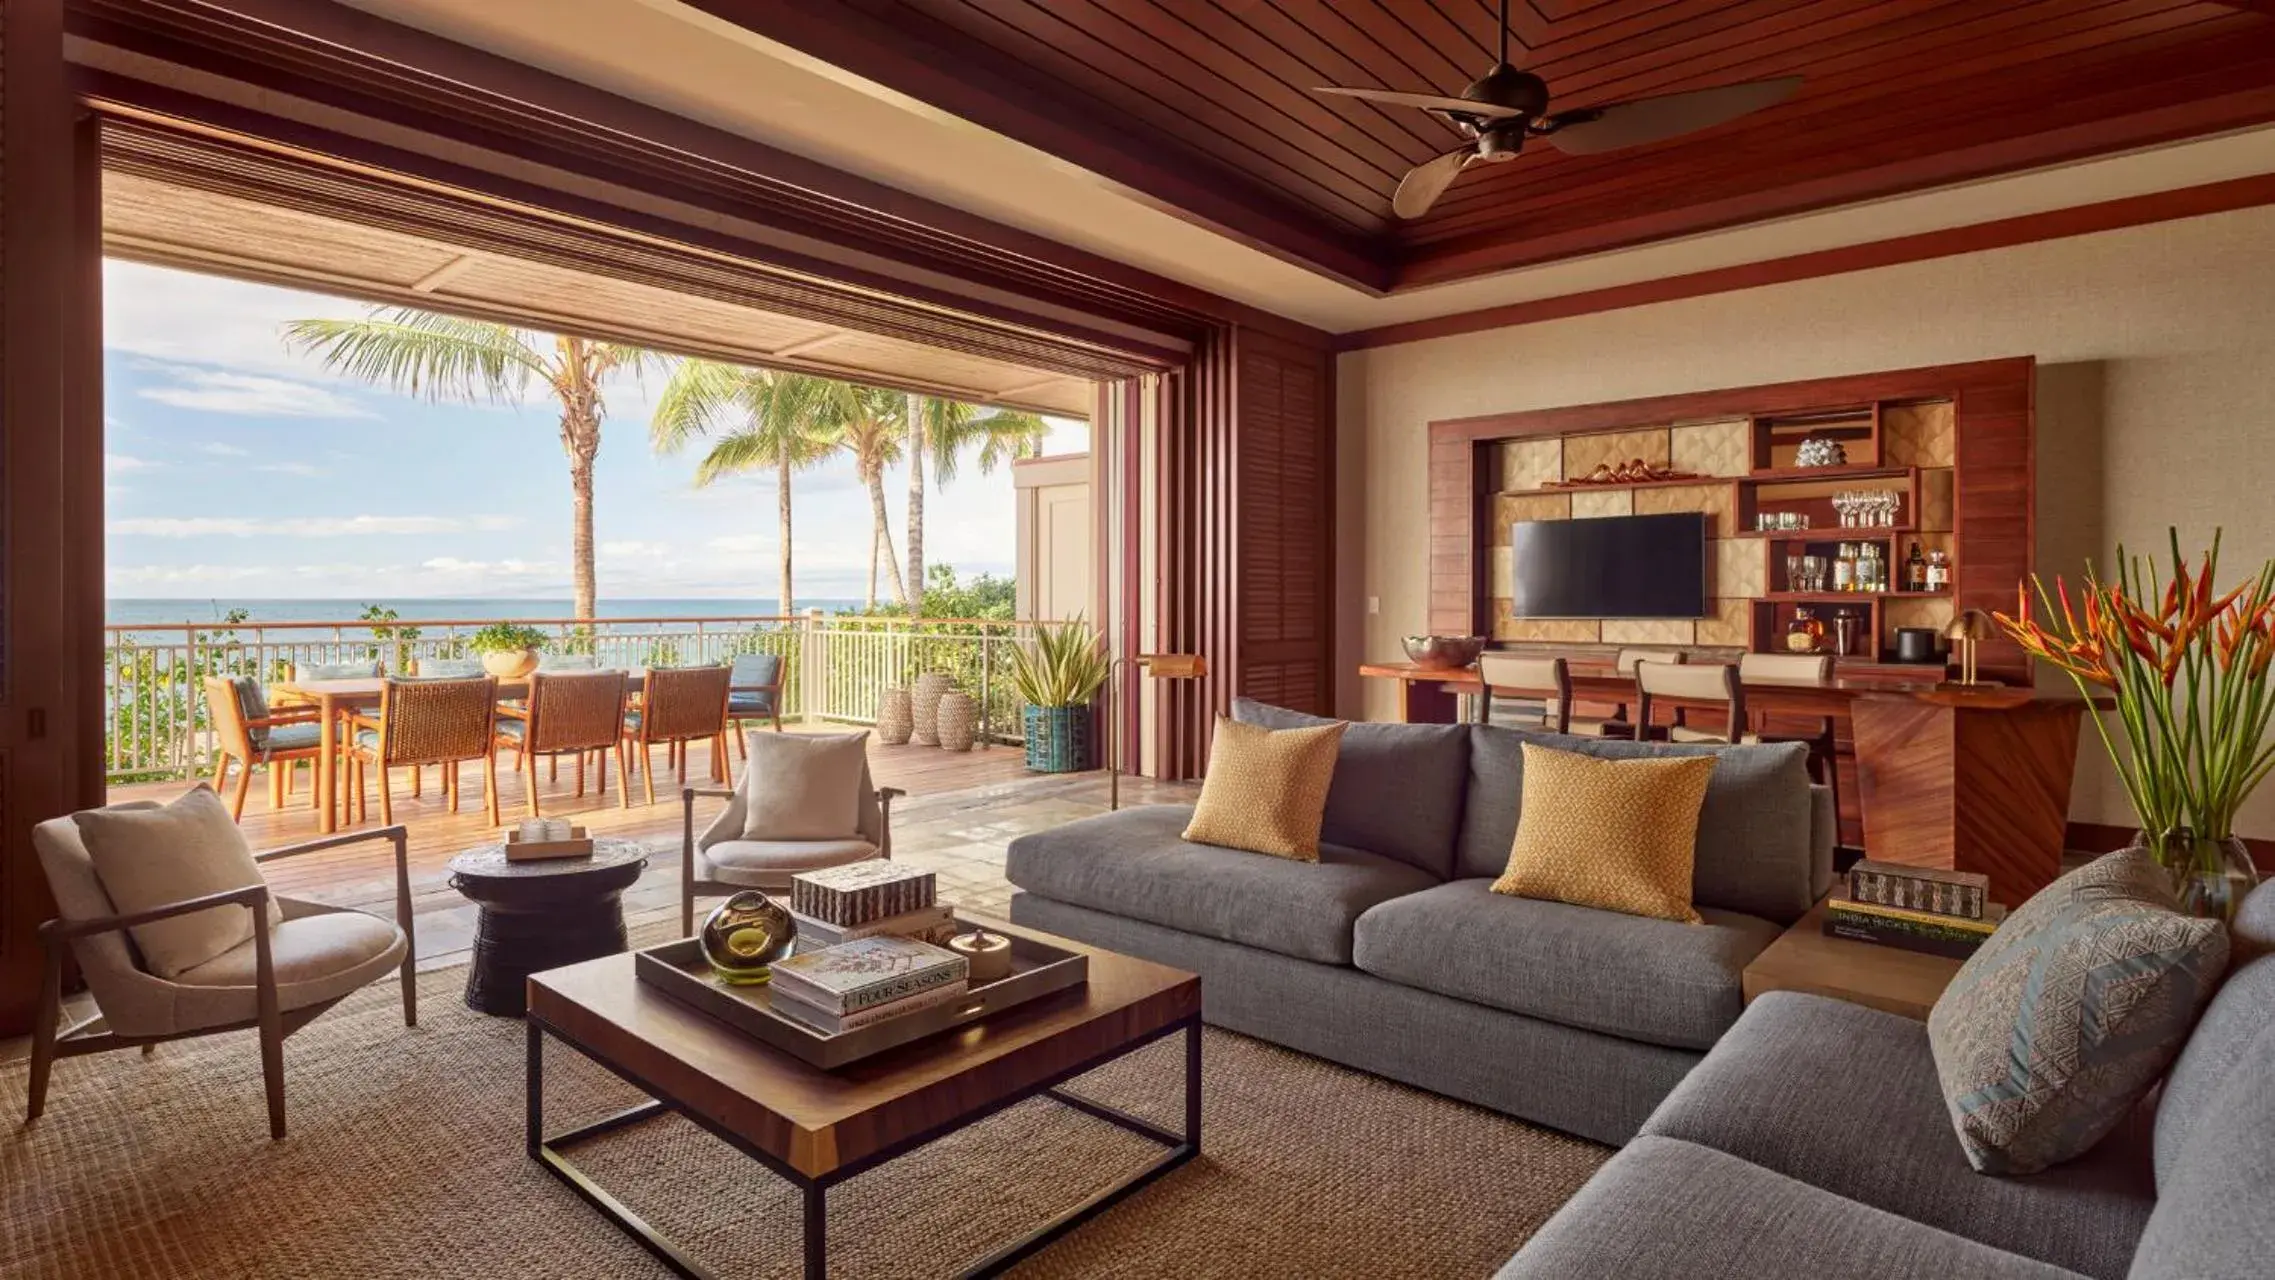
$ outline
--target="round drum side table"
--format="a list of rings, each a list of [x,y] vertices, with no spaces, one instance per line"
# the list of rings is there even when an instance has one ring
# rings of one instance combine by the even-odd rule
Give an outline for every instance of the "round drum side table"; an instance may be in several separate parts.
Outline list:
[[[591,856],[509,863],[502,843],[462,851],[450,861],[451,886],[480,907],[473,959],[468,975],[464,1003],[479,1012],[518,1017],[526,1014],[526,978],[532,973],[624,951],[628,947],[620,894],[636,882],[650,855],[640,842],[617,838],[599,838]]]

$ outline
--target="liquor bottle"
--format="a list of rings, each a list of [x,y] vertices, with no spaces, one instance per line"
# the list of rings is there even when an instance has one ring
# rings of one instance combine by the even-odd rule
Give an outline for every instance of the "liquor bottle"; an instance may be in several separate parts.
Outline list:
[[[1904,585],[1904,590],[1914,592],[1927,591],[1927,563],[1918,540],[1914,540],[1906,563]]]
[[[1930,552],[1926,572],[1926,590],[1938,592],[1949,590],[1951,583],[1951,567],[1947,553],[1940,549]]]
[[[1838,544],[1832,567],[1832,589],[1836,592],[1849,592],[1855,589],[1855,567],[1856,563],[1855,548],[1853,544],[1845,542]]]
[[[1789,652],[1802,653],[1816,652],[1821,646],[1824,633],[1823,624],[1814,618],[1812,610],[1806,606],[1796,606],[1784,640]]]

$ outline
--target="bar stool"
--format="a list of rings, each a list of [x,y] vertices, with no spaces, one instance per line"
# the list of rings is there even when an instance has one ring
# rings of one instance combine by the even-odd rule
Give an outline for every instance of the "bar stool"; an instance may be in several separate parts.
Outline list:
[[[1679,664],[1645,660],[1634,668],[1639,690],[1639,703],[1634,735],[1639,741],[1650,736],[1654,699],[1675,698],[1690,702],[1718,702],[1725,707],[1725,722],[1722,732],[1695,729],[1678,721],[1667,726],[1666,737],[1671,742],[1730,743],[1749,741],[1743,689],[1736,664]]]
[[[1738,668],[1741,683],[1748,681],[1827,686],[1833,680],[1834,660],[1831,654],[1747,654],[1740,657]],[[1839,798],[1836,732],[1832,716],[1819,717],[1813,732],[1806,734],[1756,733],[1761,742],[1801,742],[1808,746],[1810,766],[1815,779],[1830,790],[1837,814]],[[1757,731],[1766,725],[1756,724]]]
[[[1615,668],[1621,676],[1633,677],[1639,663],[1647,661],[1677,665],[1686,664],[1686,655],[1682,650],[1643,648],[1622,648],[1615,656]],[[1635,729],[1627,720],[1627,702],[1618,704],[1613,720],[1581,720],[1572,722],[1569,732],[1577,735],[1627,737],[1635,737]]]
[[[1572,692],[1567,661],[1563,658],[1527,656],[1505,651],[1489,651],[1479,654],[1478,667],[1483,688],[1477,702],[1476,723],[1492,724],[1492,701],[1497,691],[1542,704],[1539,719],[1509,725],[1561,734],[1570,732]]]

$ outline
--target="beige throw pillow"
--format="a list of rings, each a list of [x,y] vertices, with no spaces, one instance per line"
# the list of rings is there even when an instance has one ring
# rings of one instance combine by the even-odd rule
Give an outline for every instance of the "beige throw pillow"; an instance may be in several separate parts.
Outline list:
[[[1519,823],[1506,872],[1490,887],[1495,892],[1689,923],[1702,921],[1691,900],[1698,819],[1716,762],[1712,755],[1638,759],[1604,759],[1527,744],[1523,745],[1523,775]]]
[[[141,809],[101,809],[77,813],[73,817],[96,874],[117,914],[130,914],[264,882],[251,850],[222,800],[202,783],[167,806]],[[130,927],[129,933],[149,973],[170,979],[251,939],[254,915],[241,906],[229,905]],[[282,911],[272,898],[266,911],[269,928],[281,921]]]
[[[1182,839],[1311,862],[1318,861],[1319,835],[1345,724],[1340,722],[1315,727],[1275,730],[1218,716],[1203,789]]]
[[[837,840],[858,838],[862,796],[866,777],[866,743],[869,733],[865,731],[830,735],[796,735],[771,732],[750,732],[744,789],[745,840]]]

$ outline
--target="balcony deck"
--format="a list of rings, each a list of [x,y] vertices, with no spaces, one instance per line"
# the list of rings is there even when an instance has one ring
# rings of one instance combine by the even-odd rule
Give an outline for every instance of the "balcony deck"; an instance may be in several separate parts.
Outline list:
[[[877,785],[899,787],[910,793],[893,807],[894,858],[938,872],[941,897],[978,911],[1002,913],[1011,891],[1003,876],[1004,848],[1014,836],[1106,811],[1108,786],[1104,773],[1042,775],[1027,773],[1021,748],[993,745],[958,754],[918,745],[886,746],[872,741],[868,752]],[[410,799],[399,775],[394,814],[408,829],[419,963],[422,969],[464,962],[473,937],[476,909],[448,886],[447,862],[458,851],[502,838],[482,815],[480,771],[466,766],[461,813],[450,814],[430,770],[421,799]],[[540,780],[540,798],[546,815],[571,818],[595,833],[644,840],[655,852],[648,869],[625,898],[627,921],[634,926],[669,918],[677,911],[682,814],[677,782],[668,770],[657,778],[657,805],[646,806],[636,783],[630,809],[619,808],[612,774],[609,794],[576,796],[572,769],[563,768],[557,781]],[[268,867],[272,884],[282,893],[392,913],[392,877],[383,842],[286,860]],[[256,850],[314,838],[318,831],[302,773],[300,791],[281,812],[269,808],[265,776],[256,776],[241,823]],[[1189,798],[1198,788],[1124,778],[1124,804]],[[113,787],[111,800],[172,799],[189,783],[167,782]],[[500,769],[501,816],[510,823],[523,812],[522,780]],[[708,750],[699,744],[690,751],[689,778],[708,786]],[[699,826],[720,802],[698,801]],[[366,829],[378,825],[375,797]]]

